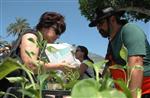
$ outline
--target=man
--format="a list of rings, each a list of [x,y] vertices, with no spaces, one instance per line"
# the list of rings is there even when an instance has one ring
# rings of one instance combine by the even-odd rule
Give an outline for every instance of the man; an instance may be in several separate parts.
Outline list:
[[[127,74],[131,73],[131,78],[129,84],[129,89],[131,90],[132,96],[133,98],[137,98],[136,88],[142,88],[142,98],[150,98],[150,46],[143,31],[137,26],[136,25],[131,23],[127,23],[123,20],[120,19],[120,17],[125,13],[123,12],[114,10],[112,7],[109,7],[102,10],[98,10],[97,8],[93,21],[89,24],[90,27],[94,27],[96,26],[99,32],[104,38],[108,38],[109,40],[109,44],[107,56],[106,58],[109,59],[110,63],[109,64],[115,65],[115,64],[120,65],[126,65],[133,69],[130,69],[129,73],[125,72]],[[116,79],[120,78],[124,78],[128,75],[123,75],[117,70],[110,70],[112,75],[113,78]],[[127,52],[127,62],[120,56],[120,52],[123,47],[126,48]],[[144,71],[140,69],[142,65],[144,67]],[[109,69],[110,69],[110,65],[109,65]],[[135,67],[137,68],[132,68]],[[131,72],[132,70],[132,74]]]

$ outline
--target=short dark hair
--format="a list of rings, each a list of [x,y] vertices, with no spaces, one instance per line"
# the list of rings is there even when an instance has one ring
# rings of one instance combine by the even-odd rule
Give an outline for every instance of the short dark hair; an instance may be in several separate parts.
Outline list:
[[[40,30],[39,31],[43,28],[47,28],[51,27],[54,28],[54,29],[57,33],[62,34],[66,29],[66,25],[64,20],[64,16],[61,15],[61,14],[54,12],[46,12],[42,14],[40,18],[39,22],[36,26],[36,30]]]

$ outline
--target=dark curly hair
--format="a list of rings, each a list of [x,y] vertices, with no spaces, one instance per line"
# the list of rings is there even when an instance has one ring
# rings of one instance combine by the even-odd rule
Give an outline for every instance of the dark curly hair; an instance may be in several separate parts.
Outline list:
[[[43,28],[47,28],[51,27],[54,28],[54,29],[57,35],[58,34],[62,34],[66,29],[66,25],[64,21],[64,17],[60,14],[55,12],[46,12],[42,14],[40,18],[39,22],[36,26],[36,30],[40,30],[39,31]]]

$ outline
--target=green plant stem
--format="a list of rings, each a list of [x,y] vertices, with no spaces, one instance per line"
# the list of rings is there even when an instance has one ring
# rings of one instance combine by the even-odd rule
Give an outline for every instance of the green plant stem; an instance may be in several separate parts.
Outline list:
[[[39,93],[40,97],[41,98],[42,98],[42,89],[43,85],[40,83],[39,82],[40,86],[39,91],[40,95]]]
[[[18,97],[13,94],[9,93],[4,93],[7,95],[9,95],[15,98],[16,98]]]
[[[132,67],[130,72],[130,68],[127,68],[128,73],[126,74],[128,74],[127,81],[127,87],[129,87],[129,85],[133,71],[135,69],[135,65],[132,70]]]
[[[21,83],[21,85],[24,92],[24,84],[26,83]],[[24,93],[22,93],[22,98],[24,98]]]
[[[24,68],[24,69],[29,77],[30,80],[33,85],[33,89],[36,90],[36,88],[34,80],[32,75],[30,74],[26,68]]]
[[[96,81],[99,82],[99,73],[100,72],[96,71]]]
[[[26,72],[28,76],[30,81],[31,81],[31,84],[33,84],[33,89],[36,90],[35,82],[34,81],[33,77],[30,72],[25,66],[26,65],[22,66],[22,69]]]

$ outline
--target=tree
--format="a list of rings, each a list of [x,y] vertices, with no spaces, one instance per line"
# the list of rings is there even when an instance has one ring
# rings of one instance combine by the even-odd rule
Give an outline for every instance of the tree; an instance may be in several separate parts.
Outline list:
[[[122,11],[126,11],[126,15],[124,17],[131,21],[136,20],[134,21],[140,20],[146,22],[148,22],[150,19],[150,4],[149,0],[79,0],[80,8],[82,16],[83,14],[87,19],[88,20],[92,20],[93,18],[94,13],[97,8],[101,9],[112,6],[114,8],[117,10]]]
[[[28,22],[27,24],[27,20],[22,18],[16,18],[16,22],[12,23],[11,22],[7,28],[7,31],[8,35],[13,34],[15,37],[15,35],[19,35],[20,33],[24,32],[25,29],[29,29],[30,27]]]

